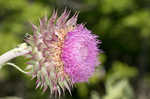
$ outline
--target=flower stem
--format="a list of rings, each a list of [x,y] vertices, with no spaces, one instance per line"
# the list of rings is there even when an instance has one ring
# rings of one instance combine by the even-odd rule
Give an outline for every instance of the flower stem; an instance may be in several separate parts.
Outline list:
[[[17,47],[7,52],[0,56],[0,68],[2,68],[2,64],[3,65],[10,60],[15,58],[19,56],[22,56],[30,52],[31,50],[32,49],[28,46],[27,45],[26,43],[23,43],[21,44]]]
[[[18,66],[12,63],[5,63],[8,65],[12,66],[21,72],[25,74],[29,73],[23,70]]]

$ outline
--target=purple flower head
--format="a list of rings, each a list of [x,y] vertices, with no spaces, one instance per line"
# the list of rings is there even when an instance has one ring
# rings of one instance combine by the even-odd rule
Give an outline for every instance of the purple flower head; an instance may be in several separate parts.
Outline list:
[[[97,66],[98,60],[98,58],[97,58],[99,50],[98,51],[97,45],[96,36],[95,36],[90,33],[92,32],[87,29],[81,24],[79,25],[77,25],[75,29],[67,33],[64,43],[62,51],[62,59],[64,63],[64,68],[65,72],[69,75],[71,80],[73,83],[80,82],[84,82],[88,81],[88,78],[91,77],[95,69],[95,66]]]
[[[70,87],[72,87],[74,83],[83,82],[87,82],[90,77],[91,77],[95,70],[95,67],[99,65],[98,57],[99,51],[97,47],[97,46],[99,42],[96,40],[97,36],[92,34],[85,26],[81,24],[77,24],[77,19],[78,13],[75,13],[70,19],[69,17],[69,13],[71,13],[65,10],[61,16],[57,18],[57,12],[54,11],[50,19],[48,21],[47,16],[40,20],[40,24],[38,27],[34,25],[32,25],[33,29],[33,36],[30,35],[26,40],[26,42],[30,44],[32,48],[32,51],[25,55],[31,59],[28,63],[28,67],[31,71],[30,74],[31,74],[33,78],[37,78],[37,88],[42,87],[44,92],[48,88],[50,88],[51,93],[54,94],[58,93],[60,97],[62,90],[63,92],[66,88],[71,94],[70,89]]]

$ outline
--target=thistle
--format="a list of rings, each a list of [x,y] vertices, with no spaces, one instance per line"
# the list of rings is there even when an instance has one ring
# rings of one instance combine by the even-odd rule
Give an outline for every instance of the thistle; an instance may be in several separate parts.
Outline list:
[[[32,78],[37,78],[36,84],[37,82],[37,88],[41,86],[42,87],[44,92],[49,86],[51,93],[56,93],[61,94],[61,89],[63,92],[66,88],[71,94],[70,89],[74,83],[83,82],[87,82],[88,80],[92,75],[95,69],[95,66],[99,65],[98,64],[98,55],[99,51],[97,47],[98,41],[96,40],[97,36],[93,35],[83,24],[77,24],[77,21],[78,13],[75,13],[70,19],[69,16],[70,12],[68,12],[65,10],[61,16],[57,18],[57,12],[54,11],[50,19],[48,21],[46,16],[44,18],[40,20],[40,26],[38,26],[32,25],[33,29],[33,36],[30,35],[26,40],[26,42],[30,44],[32,47],[32,51],[30,51],[28,55],[31,59],[31,60],[28,67],[32,69],[31,70],[30,74],[32,74]]]
[[[45,91],[49,88],[51,92],[51,94],[58,94],[60,97],[62,90],[63,92],[67,89],[71,94],[71,86],[72,88],[75,83],[83,82],[87,82],[88,80],[93,74],[95,70],[95,67],[99,65],[98,57],[99,51],[98,47],[97,46],[100,42],[96,39],[97,37],[96,35],[92,34],[90,30],[89,30],[82,24],[77,24],[77,21],[78,13],[76,13],[70,18],[69,19],[70,13],[71,12],[65,10],[60,17],[57,16],[57,12],[55,10],[49,20],[46,16],[40,20],[40,25],[36,27],[33,23],[32,25],[33,31],[33,35],[28,34],[25,40],[30,46],[30,51],[29,49],[26,53],[19,53],[19,55],[24,55],[28,58],[30,58],[30,61],[26,64],[28,64],[27,69],[30,69],[29,70],[28,74],[37,79],[36,84],[36,88],[41,87]],[[2,59],[1,57],[0,60]]]

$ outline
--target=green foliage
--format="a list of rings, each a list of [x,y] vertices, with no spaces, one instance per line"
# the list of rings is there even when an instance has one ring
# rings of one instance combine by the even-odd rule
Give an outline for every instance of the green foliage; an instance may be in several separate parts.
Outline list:
[[[86,84],[79,84],[78,87],[78,93],[81,98],[83,98],[87,96],[88,96],[88,89]]]
[[[144,38],[146,37],[150,37],[149,29],[150,27],[150,20],[148,20],[150,16],[150,12],[145,10],[146,11],[141,10],[141,11],[136,12],[131,15],[127,16],[123,21],[123,23],[125,26],[137,28],[141,31],[141,37],[145,37]]]
[[[8,49],[14,48],[18,43],[18,39],[16,39],[15,35],[11,34],[7,34],[7,35],[3,33],[4,34],[0,33],[0,43],[1,47],[0,50],[0,54],[4,53],[4,52],[8,51]],[[10,43],[11,42],[13,43]],[[5,44],[4,45],[4,43],[5,43]]]
[[[112,64],[112,68],[109,75],[107,76],[111,76],[115,77],[120,78],[125,78],[129,79],[129,78],[137,76],[138,72],[136,68],[134,67],[132,67],[124,63],[119,62],[115,62]],[[113,77],[109,77],[111,78]]]
[[[30,32],[31,30],[31,25],[29,23],[34,22],[32,23],[36,23],[40,17],[47,13],[50,14],[51,12],[50,8],[44,6],[38,3],[31,3],[26,0],[7,0],[7,2],[3,0],[1,0],[0,3],[1,8],[0,11],[1,12],[0,15],[2,17],[0,31],[0,44],[1,46],[0,53],[3,53],[19,44],[20,41],[19,40],[23,41],[23,36],[26,32]],[[2,43],[5,42],[5,44]],[[28,26],[30,25],[30,27]]]
[[[109,71],[106,81],[106,94],[107,92],[106,96],[103,97],[103,99],[133,99],[134,95],[133,94],[133,90],[129,82],[129,78],[130,79],[136,76],[137,74],[137,69],[133,67],[130,67],[126,64],[119,62],[115,62],[112,67],[113,68]]]
[[[121,12],[127,10],[135,8],[134,7],[134,1],[132,0],[114,0],[116,1],[112,0],[101,0],[102,6],[100,10],[104,13],[108,14],[114,11],[121,13]]]
[[[124,79],[122,80],[121,80],[116,83],[112,85],[106,85],[106,92],[107,92],[106,96],[103,97],[103,99],[134,99],[133,95],[133,91],[128,81],[129,80]],[[109,83],[109,80],[108,81]]]

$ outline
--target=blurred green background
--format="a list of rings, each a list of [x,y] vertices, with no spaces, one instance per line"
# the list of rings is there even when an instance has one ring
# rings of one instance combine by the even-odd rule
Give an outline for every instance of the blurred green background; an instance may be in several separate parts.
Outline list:
[[[0,54],[1,54],[15,47],[19,44],[23,42],[24,37],[25,33],[32,33],[30,22],[38,25],[39,18],[46,14],[50,16],[53,9],[58,9],[59,14],[63,12],[64,8],[72,9],[72,14],[76,11],[80,11],[78,23],[85,23],[88,28],[98,35],[102,43],[100,47],[104,52],[104,53],[100,55],[100,60],[102,64],[98,67],[96,72],[94,76],[90,79],[88,83],[76,84],[72,91],[72,96],[70,96],[68,92],[59,99],[150,99],[150,60],[150,0],[0,0]],[[26,75],[23,74],[12,67],[8,66],[4,66],[4,68],[0,70],[0,99],[55,99],[49,96],[49,91],[42,93],[42,89],[35,89],[35,81]],[[11,61],[12,62],[18,65],[22,68],[25,68],[26,66],[25,62],[28,61],[23,57],[19,57]]]

